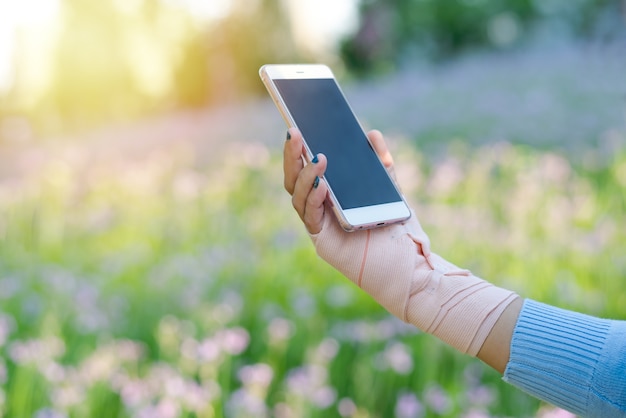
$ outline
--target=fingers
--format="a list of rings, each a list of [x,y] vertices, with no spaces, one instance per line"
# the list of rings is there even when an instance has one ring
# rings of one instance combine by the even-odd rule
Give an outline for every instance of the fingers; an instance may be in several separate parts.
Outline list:
[[[289,128],[284,146],[283,170],[284,174],[284,187],[292,196],[292,203],[298,214],[304,223],[308,231],[313,234],[318,233],[321,229],[325,212],[325,201],[328,190],[323,178],[327,163],[326,157],[322,154],[318,154],[317,159],[305,165],[303,158],[305,154],[305,149],[301,133],[295,128]],[[389,172],[394,178],[393,159],[381,132],[377,130],[372,130],[367,135],[374,149]]]
[[[327,163],[326,157],[322,154],[318,154],[317,158],[315,158],[301,170],[296,181],[293,195],[292,196],[292,203],[297,212],[304,223],[308,231],[313,234],[320,232],[325,214],[325,208],[324,204],[327,193],[327,187],[325,182],[322,177],[326,169]]]
[[[393,165],[393,159],[384,139],[383,134],[377,130],[373,130],[366,133],[374,149],[380,158],[387,169],[391,168]]]
[[[292,196],[292,203],[298,214],[304,223],[308,231],[313,234],[318,233],[321,229],[324,213],[324,203],[327,193],[327,186],[322,178],[326,169],[327,163],[326,157],[320,153],[310,164],[305,165],[303,159],[305,150],[301,134],[298,129],[292,128],[288,130],[284,148],[283,168],[284,174],[284,187]]]
[[[293,194],[297,178],[304,165],[302,157],[304,153],[304,147],[301,134],[298,129],[292,128],[287,131],[287,139],[284,145],[284,156],[283,160],[284,180],[284,186],[288,193],[293,195]]]

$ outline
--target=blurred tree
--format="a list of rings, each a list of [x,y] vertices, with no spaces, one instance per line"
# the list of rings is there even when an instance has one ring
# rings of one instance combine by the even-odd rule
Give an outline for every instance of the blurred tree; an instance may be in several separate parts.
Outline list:
[[[52,65],[52,82],[45,100],[51,111],[67,123],[74,125],[88,124],[100,117],[119,110],[128,112],[130,105],[129,101],[138,93],[132,79],[129,60],[124,47],[124,27],[113,2],[85,2],[81,0],[64,0],[62,12],[63,26],[58,42]]]
[[[185,14],[158,0],[118,1],[93,3],[80,0],[62,0],[62,23],[51,67],[52,76],[49,87],[35,112],[38,121],[49,127],[47,121],[55,121],[60,129],[84,128],[112,121],[128,120],[164,106],[173,87],[173,68],[177,61],[176,46],[184,43],[189,36]]]
[[[181,55],[180,60],[175,68],[173,81],[174,85],[172,93],[176,105],[182,107],[199,107],[207,103],[208,98],[210,94],[210,79],[212,76],[208,62],[209,60],[209,45],[207,45],[206,38],[202,32],[198,32],[191,35],[181,46],[180,51]]]
[[[343,41],[341,47],[342,58],[350,70],[358,74],[366,74],[395,67],[404,60],[419,57],[438,60],[447,58],[471,48],[506,47],[517,44],[536,27],[545,24],[553,24],[575,36],[590,36],[596,31],[600,17],[608,10],[618,17],[620,0],[431,0],[360,0],[360,26],[354,34]]]
[[[29,80],[18,78],[11,92],[3,97],[2,112],[25,114],[40,131],[62,131],[88,128],[106,123],[129,120],[151,113],[177,108],[200,107],[239,99],[262,89],[257,73],[258,67],[266,62],[296,59],[296,51],[282,0],[261,0],[255,1],[229,0],[229,14],[223,17],[198,16],[181,0],[114,0],[107,2],[89,2],[82,0],[60,0],[60,23],[49,62],[37,62],[45,68],[47,83],[35,94],[24,87]],[[16,75],[33,65],[32,59],[17,59]],[[23,47],[17,51],[23,58],[34,54]],[[29,95],[29,101],[19,96]]]
[[[240,96],[254,91],[261,92],[264,88],[258,79],[258,70],[261,65],[272,61],[281,62],[299,59],[298,52],[291,35],[291,30],[285,8],[285,2],[278,0],[260,0],[252,2],[248,0],[232,0],[232,11],[219,25],[212,33],[212,46],[213,50],[210,56],[214,87],[214,91],[219,92],[217,99],[222,100],[227,97]]]

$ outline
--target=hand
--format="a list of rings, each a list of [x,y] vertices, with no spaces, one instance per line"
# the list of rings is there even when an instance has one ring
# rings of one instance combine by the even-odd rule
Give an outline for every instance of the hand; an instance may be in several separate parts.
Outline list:
[[[369,293],[386,308],[400,318],[406,321],[406,306],[411,288],[411,280],[396,283],[394,286],[383,286],[380,277],[395,272],[392,276],[411,277],[418,266],[425,274],[432,272],[435,267],[430,257],[429,239],[422,229],[416,216],[412,214],[411,219],[403,223],[370,230],[356,231],[348,233],[341,228],[326,200],[328,191],[327,186],[322,177],[327,166],[327,158],[322,154],[318,154],[310,164],[304,164],[303,157],[305,150],[301,133],[293,128],[288,131],[288,139],[284,147],[284,187],[292,196],[292,204],[305,225],[321,257]],[[381,133],[375,130],[368,133],[369,140],[385,166],[393,174],[393,159]],[[440,259],[435,258],[445,270],[460,270]]]
[[[512,292],[497,288],[448,262],[430,251],[430,242],[414,213],[409,220],[385,227],[349,232],[343,230],[326,202],[328,190],[322,177],[328,164],[324,154],[318,154],[309,165],[303,163],[304,148],[301,135],[297,129],[289,129],[284,151],[284,186],[292,196],[292,204],[307,228],[319,256],[372,296],[380,304],[397,317],[437,336],[460,351],[476,355],[496,320],[514,298]],[[367,136],[388,170],[393,170],[393,160],[380,132],[372,131]]]
[[[326,212],[325,201],[328,190],[322,177],[327,167],[327,160],[324,154],[317,154],[317,161],[305,166],[303,159],[305,152],[301,134],[297,129],[293,128],[288,131],[288,139],[284,147],[284,187],[292,196],[292,203],[303,222],[309,233],[314,234],[318,233],[321,229]],[[384,140],[382,133],[376,130],[372,130],[367,135],[372,145],[388,171],[395,180],[395,175],[393,165],[393,159]]]

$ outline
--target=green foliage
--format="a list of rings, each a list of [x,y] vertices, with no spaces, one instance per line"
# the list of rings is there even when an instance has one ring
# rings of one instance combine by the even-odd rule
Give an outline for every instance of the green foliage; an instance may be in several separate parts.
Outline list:
[[[71,165],[62,154],[46,162],[30,176],[0,183],[0,372],[0,402],[7,418],[46,412],[74,416],[170,416],[252,416],[288,411],[301,417],[363,416],[376,417],[393,416],[397,408],[422,408],[425,417],[457,417],[475,410],[491,416],[533,416],[540,403],[503,383],[496,373],[391,317],[362,292],[318,259],[281,186],[281,155],[255,146],[255,161],[225,156],[219,165],[199,166],[185,147],[162,149],[144,159],[95,160],[88,153],[71,155]],[[603,316],[626,317],[620,278],[626,273],[624,223],[626,172],[626,150],[618,150],[601,166],[574,165],[556,153],[500,143],[473,150],[453,145],[441,161],[429,161],[407,145],[396,151],[403,161],[419,162],[424,176],[419,186],[404,181],[418,214],[438,253],[496,283],[543,301]]]

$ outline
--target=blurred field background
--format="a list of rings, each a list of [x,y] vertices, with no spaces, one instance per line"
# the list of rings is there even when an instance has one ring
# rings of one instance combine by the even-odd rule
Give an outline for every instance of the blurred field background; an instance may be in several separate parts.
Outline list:
[[[145,0],[94,2],[79,0],[0,2],[0,409],[2,417],[72,417],[569,417],[503,383],[495,372],[391,317],[367,296],[318,259],[282,187],[281,156],[285,127],[257,77],[258,66],[270,62],[326,62],[334,68],[364,126],[384,131],[395,155],[399,181],[439,253],[498,285],[513,289],[524,296],[595,315],[626,319],[626,66],[625,3],[615,0],[349,0],[341,1]]]

